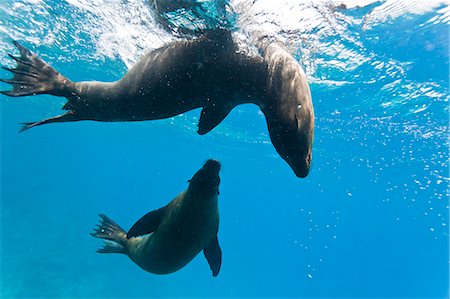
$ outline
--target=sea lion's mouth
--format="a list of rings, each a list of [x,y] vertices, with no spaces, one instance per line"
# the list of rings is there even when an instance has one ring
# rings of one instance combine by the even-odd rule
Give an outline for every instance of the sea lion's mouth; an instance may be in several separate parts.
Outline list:
[[[309,151],[309,152],[303,163],[299,164],[301,165],[296,164],[292,164],[288,162],[293,170],[296,176],[300,178],[304,178],[307,177],[311,169],[311,151]]]
[[[218,160],[210,159],[208,160],[207,160],[202,168],[205,172],[212,176],[216,176],[219,174],[221,167],[221,165],[219,161]]]
[[[294,169],[294,172],[296,176],[300,178],[304,178],[308,176],[309,172],[309,167],[307,168],[301,169],[297,170],[299,169]]]
[[[221,169],[221,165],[219,161],[210,159],[205,162],[205,163],[201,169],[197,171],[197,173],[193,176],[191,180],[189,180],[190,186],[189,188],[195,192],[202,192],[203,194],[214,193],[218,193],[218,188],[220,184],[220,178],[219,173]]]
[[[193,176],[191,180],[188,180],[188,182],[191,182],[195,180],[198,181],[219,181],[220,183],[219,173],[221,169],[221,165],[219,161],[211,159],[210,159],[205,162],[205,163],[203,167]]]

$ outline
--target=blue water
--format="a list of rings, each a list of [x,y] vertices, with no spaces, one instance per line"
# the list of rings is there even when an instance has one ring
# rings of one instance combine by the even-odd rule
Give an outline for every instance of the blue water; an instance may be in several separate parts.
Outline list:
[[[423,1],[389,1],[342,11],[323,1],[315,5],[318,13],[295,19],[292,24],[272,13],[312,9],[294,1],[269,8],[253,22],[277,21],[279,26],[266,27],[274,37],[284,41],[306,71],[311,83],[316,119],[312,170],[306,179],[297,178],[271,145],[264,119],[254,105],[239,106],[211,133],[201,137],[195,133],[199,110],[166,120],[131,123],[113,123],[83,122],[46,125],[18,135],[21,122],[33,121],[59,114],[64,99],[45,95],[22,98],[0,96],[1,122],[1,231],[0,298],[410,298],[449,298],[449,147],[449,8],[446,4],[430,5]],[[0,4],[0,63],[12,65],[6,54],[14,52],[10,40],[17,39],[37,53],[71,80],[118,80],[141,54],[175,38],[152,23],[146,1],[19,1],[3,0]],[[219,203],[221,218],[219,238],[223,253],[222,270],[214,279],[202,254],[181,270],[171,275],[159,276],[144,272],[123,255],[102,255],[95,253],[101,242],[89,236],[99,213],[105,213],[126,229],[144,214],[165,204],[187,187],[187,181],[208,157],[219,159],[223,166]],[[249,22],[237,20],[236,27],[244,32]],[[303,25],[311,19],[318,21],[314,27]],[[5,78],[10,75],[2,69],[0,77]],[[261,1],[253,1],[255,11]],[[243,14],[235,3],[236,14]]]

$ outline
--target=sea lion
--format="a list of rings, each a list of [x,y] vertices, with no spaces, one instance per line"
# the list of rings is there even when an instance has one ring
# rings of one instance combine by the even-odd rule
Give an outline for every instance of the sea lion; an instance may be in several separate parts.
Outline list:
[[[9,56],[17,62],[17,68],[3,68],[13,73],[13,78],[0,80],[12,85],[13,90],[0,92],[8,96],[21,96],[41,94],[48,94],[66,97],[68,101],[63,108],[67,113],[37,122],[25,124],[21,131],[48,123],[87,120],[111,122],[116,121],[138,121],[168,118],[196,108],[202,108],[197,132],[202,135],[207,133],[219,124],[233,108],[240,104],[251,103],[258,105],[265,115],[271,140],[281,157],[286,160],[298,177],[306,177],[309,172],[312,154],[314,115],[311,95],[307,79],[299,64],[289,53],[276,43],[261,43],[262,56],[252,56],[239,52],[229,31],[216,29],[208,31],[202,36],[191,40],[174,42],[145,55],[117,82],[71,82],[30,51],[16,42],[13,42],[20,52],[21,57]]]
[[[127,233],[117,224],[106,216],[101,214],[101,222],[91,235],[105,240],[103,248],[96,251],[100,253],[120,253],[125,254],[142,269],[155,274],[167,274],[172,273],[184,267],[202,250],[210,266],[213,276],[217,276],[220,270],[222,254],[218,241],[217,235],[219,224],[218,199],[220,179],[219,174],[221,166],[217,160],[208,160],[200,170],[189,181],[189,187],[177,196],[166,206],[148,213],[138,220]]]

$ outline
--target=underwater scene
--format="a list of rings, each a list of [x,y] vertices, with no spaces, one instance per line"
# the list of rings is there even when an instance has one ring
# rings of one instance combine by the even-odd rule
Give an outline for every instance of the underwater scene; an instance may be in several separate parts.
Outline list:
[[[0,0],[0,117],[1,121],[0,274],[0,298],[449,298],[449,40],[450,6],[447,0],[312,0]]]

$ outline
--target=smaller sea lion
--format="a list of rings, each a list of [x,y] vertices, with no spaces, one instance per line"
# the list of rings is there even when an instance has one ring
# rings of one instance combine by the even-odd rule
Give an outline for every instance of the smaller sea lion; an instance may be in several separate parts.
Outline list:
[[[219,223],[218,199],[220,179],[219,174],[221,166],[217,160],[208,160],[204,165],[189,181],[189,187],[177,196],[166,206],[148,213],[138,220],[127,233],[119,225],[105,215],[100,214],[101,222],[91,235],[105,240],[104,247],[98,250],[99,253],[120,253],[125,254],[140,267],[149,272],[157,274],[167,274],[172,273],[184,267],[202,250],[210,266],[213,277],[217,276],[220,270],[222,254],[218,241],[217,235]]]

